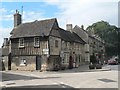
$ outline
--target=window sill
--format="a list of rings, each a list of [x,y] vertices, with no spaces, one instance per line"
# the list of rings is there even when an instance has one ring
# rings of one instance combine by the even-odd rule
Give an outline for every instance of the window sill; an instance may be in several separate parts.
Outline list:
[[[23,46],[19,46],[19,48],[26,48]]]
[[[40,46],[34,46],[34,48],[40,48]]]

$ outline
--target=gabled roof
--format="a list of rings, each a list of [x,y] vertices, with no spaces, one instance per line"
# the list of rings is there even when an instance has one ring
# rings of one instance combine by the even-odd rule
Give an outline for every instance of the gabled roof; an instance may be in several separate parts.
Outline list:
[[[75,33],[87,43],[88,41],[88,35],[89,35],[87,31],[83,29],[76,25],[73,29],[72,31]]]
[[[69,31],[67,31],[61,28],[59,28],[57,21],[57,19],[55,18],[51,19],[39,21],[36,21],[28,23],[25,23],[18,26],[12,30],[11,35],[13,35],[9,38],[13,38],[28,37],[41,36],[45,35],[43,36],[49,36],[49,35],[53,36],[58,37],[66,41],[73,42],[77,42],[82,44],[86,44],[85,43],[78,35],[73,32],[72,33]]]
[[[25,23],[21,24],[13,29],[11,33],[12,36],[9,38],[15,38],[24,37],[39,36],[44,36],[42,35],[47,36],[49,35],[52,28],[55,22],[57,22],[56,18],[52,18],[54,19],[40,20],[42,21],[36,21],[28,23]]]
[[[61,29],[59,29],[59,31],[61,39],[65,40],[66,41],[73,42],[77,42],[82,44],[86,44],[85,43],[78,35],[73,32],[68,31]]]

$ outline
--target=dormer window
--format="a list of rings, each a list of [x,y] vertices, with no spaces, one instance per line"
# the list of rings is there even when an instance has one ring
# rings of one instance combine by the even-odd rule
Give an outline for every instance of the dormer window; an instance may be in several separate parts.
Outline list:
[[[20,38],[19,41],[19,47],[24,47],[24,38]]]
[[[40,42],[39,37],[35,37],[34,40],[34,47],[40,47]]]

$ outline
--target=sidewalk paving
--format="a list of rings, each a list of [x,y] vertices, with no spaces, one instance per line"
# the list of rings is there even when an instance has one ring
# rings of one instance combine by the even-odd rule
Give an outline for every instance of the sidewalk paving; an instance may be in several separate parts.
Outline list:
[[[57,72],[62,72],[66,73],[64,72],[68,73],[72,72],[70,73],[75,72],[92,72],[103,71],[107,71],[111,70],[109,66],[108,68],[107,65],[103,65],[102,68],[103,69],[91,69],[90,71],[89,66],[90,65],[82,65],[77,68],[69,69],[59,71]]]
[[[89,65],[81,65],[80,67],[76,68],[63,70],[55,71],[42,71],[44,72],[36,71],[31,71],[33,72],[29,71],[2,71],[2,72],[11,74],[15,74],[27,76],[31,76],[43,78],[42,81],[43,80],[46,82],[53,83],[47,80],[50,80],[48,79],[44,79],[44,78],[48,78],[49,76],[49,74],[53,74],[52,77],[56,77],[58,75],[59,77],[60,73],[65,73],[65,75],[68,73],[79,73],[90,72],[105,71],[109,71],[110,69],[110,67],[106,65],[101,68],[103,69],[95,69],[91,70],[89,69]],[[16,85],[20,86],[18,85],[20,84],[24,81],[24,84],[25,82],[27,86],[28,83],[26,83],[30,80],[13,80],[11,81],[0,82],[0,87],[11,86],[8,84],[13,84],[14,87],[14,82],[15,84],[16,82],[15,86]],[[36,79],[31,81],[31,79],[29,84],[31,85],[32,83],[33,85],[39,83],[39,80]],[[43,84],[47,84],[49,83],[45,83]]]
[[[34,73],[39,73],[43,74],[48,73],[49,74],[62,73],[69,73],[82,72],[92,72],[103,71],[107,71],[111,70],[109,66],[108,65],[104,65],[103,64],[102,69],[89,69],[89,65],[82,65],[77,68],[68,69],[55,71],[42,71],[42,72],[38,70],[39,71],[11,71],[13,70],[9,71],[0,71],[0,72],[11,73],[17,73],[15,74],[23,72],[22,74],[31,73],[31,74]]]

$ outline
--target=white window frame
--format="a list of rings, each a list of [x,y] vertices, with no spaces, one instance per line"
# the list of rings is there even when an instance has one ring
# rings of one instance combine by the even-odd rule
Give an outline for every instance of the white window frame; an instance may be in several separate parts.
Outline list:
[[[34,47],[40,47],[40,38],[38,37],[34,37]]]
[[[24,38],[20,38],[19,41],[19,47],[24,47]]]

